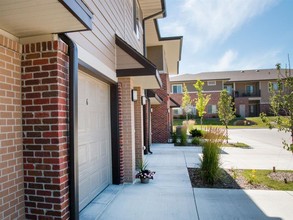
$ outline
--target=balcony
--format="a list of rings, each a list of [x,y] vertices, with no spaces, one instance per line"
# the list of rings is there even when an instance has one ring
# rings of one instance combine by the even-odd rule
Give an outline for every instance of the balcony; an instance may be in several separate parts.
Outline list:
[[[237,90],[233,92],[235,98],[242,97],[261,97],[261,90],[258,90],[253,92],[237,91]]]

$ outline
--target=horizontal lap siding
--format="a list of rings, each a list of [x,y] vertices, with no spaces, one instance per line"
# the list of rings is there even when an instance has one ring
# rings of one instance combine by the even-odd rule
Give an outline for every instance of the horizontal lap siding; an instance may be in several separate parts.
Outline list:
[[[115,71],[116,67],[116,56],[115,33],[124,39],[124,40],[138,51],[142,53],[143,49],[143,44],[142,35],[140,35],[140,39],[138,40],[134,31],[132,1],[128,0],[118,0],[120,1],[112,0],[107,1],[101,0],[85,0],[85,2],[90,9],[93,13],[93,25],[91,31],[78,32],[74,33],[70,33],[69,36],[79,45],[96,57],[112,70]]]

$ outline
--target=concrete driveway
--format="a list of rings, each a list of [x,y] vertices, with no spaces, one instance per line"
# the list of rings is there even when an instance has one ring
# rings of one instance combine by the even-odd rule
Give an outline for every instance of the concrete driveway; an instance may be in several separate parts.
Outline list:
[[[293,153],[282,148],[282,139],[286,140],[290,143],[291,138],[289,133],[279,132],[275,129],[271,130],[267,129],[230,129],[229,134],[230,142],[242,142],[247,144],[251,146],[251,149],[231,148],[227,147],[223,149],[223,154],[221,155],[222,163],[222,167],[226,168],[230,168],[232,167],[240,169],[272,169],[273,166],[280,170],[293,170]]]

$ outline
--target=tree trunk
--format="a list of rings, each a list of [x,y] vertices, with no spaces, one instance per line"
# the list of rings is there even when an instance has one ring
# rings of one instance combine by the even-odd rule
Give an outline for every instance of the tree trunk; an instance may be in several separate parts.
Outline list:
[[[228,135],[228,126],[226,124],[226,140],[228,145],[228,138],[229,140]]]
[[[199,118],[201,119],[201,131],[202,129],[203,117]]]

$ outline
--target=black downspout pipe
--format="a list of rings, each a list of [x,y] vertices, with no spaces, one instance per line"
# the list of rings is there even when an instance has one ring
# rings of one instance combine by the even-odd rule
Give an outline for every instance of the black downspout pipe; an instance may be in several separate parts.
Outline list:
[[[68,46],[69,66],[69,135],[69,195],[69,200],[70,220],[79,220],[79,205],[78,182],[78,138],[77,140],[78,134],[78,102],[78,59],[77,46],[67,35],[63,34],[59,34],[60,39],[65,42]]]
[[[145,22],[150,19],[155,17],[161,14],[164,14],[165,12],[165,8],[162,8],[164,9],[160,11],[147,17],[143,18],[142,27],[143,25],[142,29],[143,27],[143,53],[145,57],[147,57],[146,44],[145,28]]]

